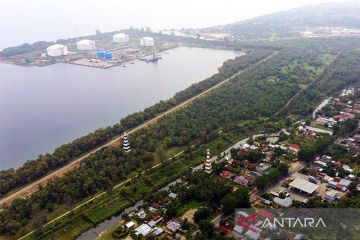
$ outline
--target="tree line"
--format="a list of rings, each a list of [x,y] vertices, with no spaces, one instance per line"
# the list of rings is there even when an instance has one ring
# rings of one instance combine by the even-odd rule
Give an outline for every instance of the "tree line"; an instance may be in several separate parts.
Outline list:
[[[175,94],[173,98],[158,103],[139,112],[130,115],[124,118],[118,123],[113,126],[99,129],[83,137],[77,139],[70,143],[60,146],[51,154],[42,154],[35,160],[30,160],[17,169],[2,170],[0,173],[0,196],[7,193],[13,189],[28,183],[45,175],[49,172],[65,165],[75,158],[103,144],[126,130],[130,129],[139,125],[159,114],[198,94],[222,81],[224,79],[266,57],[272,52],[268,50],[257,50],[255,51],[250,51],[247,55],[236,58],[232,60],[227,60],[215,75],[198,83],[193,84],[186,89]]]
[[[201,144],[207,143],[217,138],[220,130],[230,125],[236,126],[242,121],[273,116],[279,109],[285,105],[292,96],[301,89],[295,79],[309,69],[307,65],[313,66],[310,60],[306,65],[302,64],[298,70],[286,73],[282,70],[293,60],[302,61],[309,55],[313,59],[321,58],[322,52],[308,47],[301,48],[297,47],[292,50],[280,51],[277,55],[256,65],[256,68],[247,69],[236,78],[203,97],[198,99],[188,106],[162,118],[157,123],[128,136],[134,150],[127,155],[118,147],[107,147],[87,158],[80,167],[69,172],[62,177],[52,179],[49,183],[27,199],[16,200],[13,204],[5,208],[0,214],[0,234],[12,235],[22,229],[34,227],[34,218],[40,213],[47,215],[46,211],[53,211],[60,204],[76,203],[126,178],[128,174],[144,166],[151,166],[156,151],[160,145],[165,149],[184,146],[191,147],[194,143]],[[234,67],[244,61],[240,58],[234,61]],[[118,127],[124,127],[120,123]],[[269,79],[269,75],[274,77]]]

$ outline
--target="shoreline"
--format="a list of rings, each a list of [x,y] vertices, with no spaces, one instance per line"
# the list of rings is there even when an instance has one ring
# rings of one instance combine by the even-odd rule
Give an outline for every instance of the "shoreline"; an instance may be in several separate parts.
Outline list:
[[[67,59],[57,61],[55,62],[51,62],[43,64],[23,64],[16,62],[18,61],[14,61],[7,59],[0,59],[0,64],[2,63],[16,66],[25,67],[44,67],[61,63],[69,64],[87,67],[94,68],[103,69],[107,69],[120,66],[127,63],[138,60],[141,58],[147,57],[153,54],[153,52],[148,52],[141,57],[137,57],[133,59],[129,59],[124,61],[119,60],[119,62],[113,64],[106,61],[100,60],[102,59],[96,59],[106,63],[111,64],[113,65],[103,66],[90,65],[86,64],[76,63],[76,61],[83,60],[88,60],[90,63],[90,58],[84,57],[79,59],[73,60],[65,60]],[[175,44],[177,45],[168,46],[163,49],[162,49],[157,53],[160,53],[180,47],[191,47],[184,44]]]
[[[91,154],[96,152],[107,146],[117,145],[120,140],[121,140],[123,136],[122,134],[112,138],[108,141],[92,150],[74,159],[65,165],[57,169],[50,173],[45,175],[38,179],[21,188],[17,191],[7,196],[0,199],[0,205],[3,206],[12,202],[15,198],[22,197],[26,197],[30,195],[38,190],[39,185],[43,185],[47,183],[47,181],[53,177],[58,177],[75,168],[79,165],[82,160],[83,160]],[[263,59],[251,66],[240,71],[211,87],[188,99],[184,101],[164,112],[158,114],[152,118],[145,122],[127,131],[128,135],[129,135],[136,131],[147,127],[150,125],[154,124],[163,117],[186,106],[186,105],[190,104],[195,100],[210,92],[224,84],[239,75],[243,72],[257,64],[266,60],[273,57],[274,53],[269,56]],[[246,55],[244,52],[241,56]]]

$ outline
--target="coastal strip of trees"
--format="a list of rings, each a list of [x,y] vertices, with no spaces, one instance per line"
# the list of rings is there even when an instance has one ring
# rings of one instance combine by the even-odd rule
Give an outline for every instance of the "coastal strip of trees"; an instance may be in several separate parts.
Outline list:
[[[265,58],[272,53],[270,50],[250,50],[247,55],[238,57],[232,60],[228,60],[219,68],[219,72],[211,77],[200,82],[192,85],[184,90],[175,94],[173,98],[158,103],[139,112],[130,115],[124,118],[118,123],[113,126],[99,129],[83,137],[77,139],[70,143],[62,145],[56,149],[52,154],[42,154],[35,160],[30,160],[17,169],[9,169],[0,171],[0,196],[5,194],[14,189],[27,184],[49,173],[49,172],[59,168],[67,164],[72,160],[105,143],[116,136],[121,134],[125,130],[130,129],[139,125],[159,114],[200,93],[213,86],[237,72],[244,69]]]
[[[255,68],[250,68],[230,81],[203,97],[196,100],[191,104],[162,118],[155,124],[135,132],[129,137],[133,147],[132,151],[126,155],[120,147],[106,147],[88,157],[82,162],[81,166],[70,171],[61,177],[50,180],[48,184],[32,195],[27,199],[17,199],[10,206],[6,206],[0,214],[0,234],[10,238],[14,238],[35,228],[37,219],[48,215],[64,204],[73,205],[103,190],[110,189],[115,184],[124,179],[134,171],[152,165],[160,146],[167,151],[175,148],[206,144],[219,137],[219,131],[232,126],[237,126],[244,121],[262,118],[271,117],[281,108],[300,90],[299,81],[303,81],[304,71],[308,71],[309,81],[314,81],[318,76],[318,69],[323,69],[327,64],[317,60],[322,58],[322,52],[315,49],[305,48],[301,49],[297,47],[292,50],[282,51],[263,62],[257,64]],[[249,60],[250,55],[234,60],[234,66],[218,73],[225,76],[235,69],[240,66],[245,57]],[[294,62],[302,62],[302,64],[296,64],[296,69]],[[261,56],[269,55],[262,52]]]

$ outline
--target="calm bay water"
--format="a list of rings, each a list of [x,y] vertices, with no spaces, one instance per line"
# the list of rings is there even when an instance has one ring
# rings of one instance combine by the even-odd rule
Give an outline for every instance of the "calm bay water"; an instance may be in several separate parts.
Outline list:
[[[51,152],[58,146],[93,131],[98,128],[112,125],[128,114],[139,111],[163,99],[167,99],[177,92],[214,74],[224,61],[236,57],[237,53],[230,51],[196,48],[180,47],[160,54],[164,58],[157,63],[148,63],[137,61],[133,64],[127,64],[126,68],[121,66],[108,69],[99,69],[66,64],[57,64],[45,67],[23,67],[4,64],[0,64],[0,169],[20,166],[28,159],[35,159],[39,153]]]

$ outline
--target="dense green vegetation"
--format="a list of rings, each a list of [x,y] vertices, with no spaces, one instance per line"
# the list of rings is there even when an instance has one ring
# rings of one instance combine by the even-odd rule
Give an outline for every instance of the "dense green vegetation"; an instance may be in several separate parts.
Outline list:
[[[219,140],[219,144],[227,141],[223,134],[235,132],[240,136],[245,127],[259,130],[255,123],[260,121],[262,129],[270,126],[274,129],[282,128],[274,123],[270,124],[267,120],[274,121],[283,116],[274,116],[280,109],[284,107],[295,94],[300,93],[301,102],[296,98],[288,107],[292,110],[292,106],[311,106],[317,102],[306,94],[310,91],[318,91],[321,96],[324,91],[339,86],[336,80],[325,81],[324,76],[342,66],[342,59],[349,65],[351,58],[342,58],[336,57],[334,65],[328,58],[334,59],[336,55],[330,41],[317,45],[305,44],[295,46],[289,45],[270,58],[247,69],[234,79],[186,107],[163,118],[156,124],[136,132],[130,136],[130,142],[134,148],[132,152],[127,154],[117,147],[110,147],[102,150],[84,160],[83,165],[60,178],[56,178],[28,199],[16,201],[0,213],[0,234],[8,236],[14,235],[22,229],[35,229],[39,218],[39,212],[46,216],[61,206],[72,206],[102,190],[108,190],[110,195],[106,204],[96,206],[97,211],[82,212],[82,217],[75,215],[76,219],[81,222],[85,221],[83,229],[99,222],[105,216],[110,216],[120,210],[124,203],[124,198],[129,203],[138,200],[164,183],[161,179],[168,180],[177,173],[182,174],[184,166],[196,163],[191,154],[191,146],[198,147]],[[143,179],[139,185],[122,188],[111,193],[112,186],[132,174],[137,170],[141,171],[160,161],[159,157],[159,151],[170,152],[174,149],[187,149],[187,157],[173,165],[169,164],[164,171]],[[228,190],[225,185],[218,189],[214,189],[210,186],[217,183],[207,182],[206,178],[198,177],[192,179],[190,175],[188,181],[204,181],[205,188],[196,187],[191,189],[191,199],[219,203]],[[249,55],[245,60],[237,59],[226,63],[223,70],[211,80],[213,84],[239,70],[243,69],[269,54],[269,50],[263,50]],[[115,127],[99,130],[106,132],[109,138],[115,133],[120,133],[125,128],[130,128],[133,121],[145,121],[149,110],[145,110],[146,113],[140,113],[129,122],[123,121]],[[353,83],[359,77],[360,73],[356,71],[345,72],[341,71],[343,75],[339,77],[345,81],[344,85]],[[92,138],[84,140],[83,147],[98,140],[92,134]],[[212,228],[207,222],[203,222],[204,235],[212,233],[206,229]],[[276,178],[288,169],[278,166],[278,172],[273,173]],[[153,107],[153,116],[167,108],[161,108]],[[214,149],[215,154],[226,147],[225,143]],[[299,84],[312,84],[312,88],[302,88]],[[232,207],[232,197],[228,197],[227,203]],[[189,89],[188,96],[186,93],[184,99],[192,95]],[[332,43],[336,46],[338,40],[334,39]],[[343,51],[339,46],[335,51]],[[161,182],[153,185],[153,181]],[[181,100],[183,95],[177,95]],[[327,68],[330,63],[331,70]],[[81,152],[76,146],[75,150]],[[326,79],[331,79],[332,74]]]
[[[52,44],[54,44],[52,42],[40,41],[32,44],[30,44],[26,43],[19,46],[7,48],[0,52],[0,56],[9,57],[16,55],[21,54],[27,53],[40,50],[43,50],[50,46]]]
[[[270,38],[274,36],[279,37],[297,37],[301,36],[299,31],[318,27],[338,27],[340,26],[350,28],[360,28],[359,14],[360,6],[358,2],[353,1],[351,2],[343,3],[340,5],[337,3],[328,3],[313,5],[287,11],[279,12],[232,24],[222,26],[222,28],[241,38],[247,39]]]
[[[193,201],[202,203],[203,207],[199,207],[194,214],[193,218],[195,223],[198,224],[200,231],[195,239],[208,239],[213,237],[218,238],[214,232],[214,228],[211,222],[212,217],[220,210],[219,206],[222,205],[222,211],[226,213],[230,213],[234,212],[235,208],[244,208],[250,206],[249,200],[248,189],[241,187],[234,191],[232,186],[228,181],[217,176],[211,176],[201,171],[202,172],[188,172],[183,178],[183,182],[172,187],[172,191],[176,192],[178,195],[177,199],[172,203],[170,207],[172,214],[171,218],[174,217],[179,217],[184,213],[179,210]],[[154,200],[159,199],[158,194],[154,194],[153,198]],[[169,206],[165,215],[168,216]],[[190,235],[189,239],[193,239]]]
[[[160,102],[140,112],[129,115],[113,126],[97,130],[93,133],[75,140],[71,143],[65,144],[59,147],[51,154],[40,155],[37,160],[27,161],[24,165],[17,169],[11,169],[0,171],[0,196],[10,191],[15,188],[30,182],[46,174],[50,171],[65,165],[70,161],[95,148],[103,144],[112,138],[122,133],[125,129],[129,129],[139,125],[152,118],[158,114],[165,111],[215,85],[226,78],[231,76],[235,73],[248,67],[272,53],[268,50],[257,50],[251,51],[245,56],[226,61],[216,74],[211,77],[200,82],[192,85],[186,89],[177,93],[174,97],[168,100]]]
[[[254,186],[255,186],[259,189],[263,189],[267,186],[279,180],[280,178],[285,176],[288,172],[288,165],[284,163],[275,163],[273,166],[273,167],[269,172],[268,174],[265,174],[255,179]]]
[[[360,60],[360,51],[357,50],[353,51],[346,51],[339,53],[335,60],[331,63],[328,69],[321,75],[320,79],[310,86],[307,91],[303,91],[302,93],[295,97],[291,106],[284,111],[284,113],[304,114],[310,114],[314,108],[314,106],[327,96],[330,96],[348,86],[359,82],[360,68],[359,70]]]
[[[334,140],[335,139],[327,134],[323,134],[325,135],[321,138],[315,141],[305,142],[305,143],[301,145],[301,149],[299,153],[299,159],[305,161],[310,161],[315,155],[319,155],[323,153],[328,146],[333,143]]]
[[[348,119],[342,123],[335,126],[334,127],[334,134],[338,135],[342,135],[347,134],[352,132],[357,129],[359,119],[357,118],[353,118],[355,119]]]
[[[234,212],[236,208],[246,208],[250,207],[248,192],[245,188],[239,188],[233,192],[224,196],[221,202],[222,204],[222,210],[225,214],[229,214]]]

